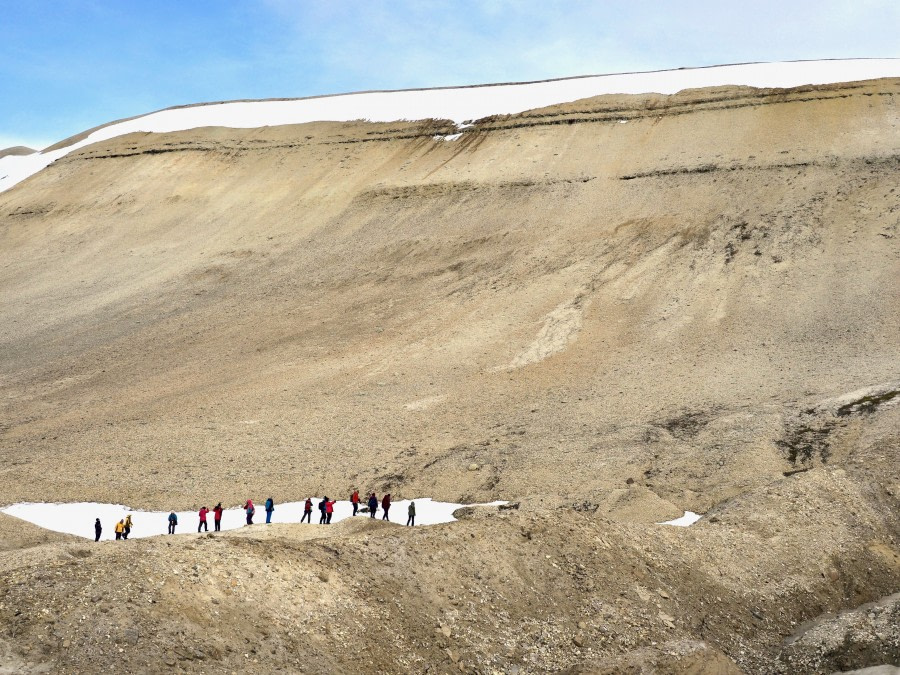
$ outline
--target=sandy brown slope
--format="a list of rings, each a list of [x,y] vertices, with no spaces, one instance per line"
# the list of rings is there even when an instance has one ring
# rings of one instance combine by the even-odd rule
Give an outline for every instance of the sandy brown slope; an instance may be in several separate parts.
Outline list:
[[[218,129],[120,138],[73,154],[2,196],[2,441],[6,474],[0,499],[116,498],[124,493],[143,504],[191,506],[198,498],[237,501],[266,487],[279,501],[323,488],[341,493],[352,485],[455,498],[515,497],[532,493],[590,495],[633,479],[652,483],[680,508],[706,509],[739,485],[765,480],[787,468],[776,442],[784,432],[784,415],[834,395],[897,379],[900,257],[896,80],[788,93],[737,91],[589,101],[545,113],[487,122],[454,143],[432,140],[432,125],[323,124],[247,131]],[[566,110],[588,111],[558,125]]]
[[[182,535],[141,540],[44,546],[12,558],[0,553],[0,645],[20,671],[97,672],[414,672],[519,673],[534,672],[649,673],[828,672],[843,667],[888,664],[900,656],[897,598],[863,612],[845,634],[823,622],[814,629],[802,625],[807,617],[845,605],[854,606],[892,592],[900,559],[876,544],[859,546],[859,538],[885,537],[884,500],[874,498],[852,472],[821,469],[773,483],[764,495],[724,506],[711,521],[686,529],[611,522],[590,512],[546,508],[531,502],[510,511],[482,510],[456,524],[411,529],[361,517],[332,526],[258,525],[222,535]],[[763,521],[755,518],[768,504],[778,504]],[[824,633],[828,649],[818,648]]]
[[[37,151],[29,147],[21,146],[12,146],[4,149],[0,149],[0,158],[7,156],[14,155],[27,155],[33,153]]]
[[[453,129],[440,121],[394,124],[317,124],[257,130],[208,129],[164,135],[133,135],[84,148],[0,196],[0,501],[92,499],[166,508],[273,495],[277,501],[359,488],[465,500],[520,499],[522,509],[414,534],[389,530],[365,544],[369,523],[336,528],[323,555],[302,527],[229,535],[217,543],[190,537],[134,543],[139,557],[107,546],[52,544],[0,559],[3,651],[22,668],[206,669],[207,658],[230,668],[339,671],[369,660],[371,670],[639,672],[730,672],[816,672],[882,663],[897,656],[878,616],[867,627],[881,642],[839,632],[848,618],[795,635],[807,619],[877,600],[898,591],[900,396],[900,218],[897,80],[780,91],[718,88],[673,96],[606,97],[480,122],[455,142],[433,139]],[[250,576],[254,604],[217,596],[231,618],[207,625],[209,599],[167,565],[209,565],[220,571],[268,564],[271,556],[293,571],[272,587]],[[110,594],[151,587],[163,583],[169,626],[133,593],[103,610],[90,585]],[[461,645],[444,635],[439,588],[467,608]],[[697,530],[668,531],[652,524],[688,509],[709,513]],[[56,629],[20,607],[63,601]],[[386,639],[371,641],[345,625],[383,626]],[[246,619],[269,626],[239,650]],[[202,635],[210,635],[216,650],[194,654]],[[368,578],[359,570],[375,560],[387,568]],[[816,647],[819,631],[830,631],[831,651]],[[335,610],[296,615],[291,605]],[[104,655],[91,662],[71,645]],[[336,584],[324,602],[317,583]],[[240,561],[221,554],[241,546]]]

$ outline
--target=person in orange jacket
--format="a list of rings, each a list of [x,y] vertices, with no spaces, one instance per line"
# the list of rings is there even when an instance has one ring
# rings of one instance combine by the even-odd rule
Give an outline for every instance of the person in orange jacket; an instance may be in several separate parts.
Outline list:
[[[352,505],[353,510],[352,514],[353,516],[357,515],[359,504],[360,499],[359,495],[358,490],[355,489],[351,496],[350,500]]]

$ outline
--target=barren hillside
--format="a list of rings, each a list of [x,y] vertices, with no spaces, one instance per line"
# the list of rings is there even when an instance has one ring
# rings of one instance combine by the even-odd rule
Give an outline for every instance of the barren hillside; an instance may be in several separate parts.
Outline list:
[[[20,564],[0,553],[0,608],[16,663],[90,670],[71,645],[94,649],[104,638],[75,619],[102,611],[102,601],[60,609],[58,631],[12,617],[12,607],[52,602],[39,579],[75,565],[66,593],[90,595],[91,574],[129,580],[130,598],[160,582],[162,610],[137,598],[103,616],[107,632],[139,624],[128,667],[205,670],[211,659],[261,672],[346,670],[368,658],[375,670],[556,670],[702,672],[816,672],[900,659],[896,625],[882,652],[846,640],[833,658],[780,643],[808,619],[898,592],[900,392],[900,79],[783,90],[715,88],[670,95],[608,96],[476,123],[454,140],[455,126],[446,122],[320,123],[246,130],[210,128],[165,134],[133,134],[78,149],[0,196],[0,502],[93,500],[167,509],[269,494],[282,502],[324,492],[342,495],[355,488],[462,501],[516,500],[522,507],[412,534],[343,524],[322,544],[298,527],[205,540],[136,543],[148,571],[115,572],[122,549],[55,543],[31,548]],[[250,610],[238,596],[181,591],[163,569],[172,556],[206,565],[220,547],[241,558],[240,567],[263,564],[285,570],[274,588],[245,580],[265,631],[251,658],[227,627]],[[200,660],[144,643],[190,644],[194,630],[223,641]],[[280,602],[319,606],[345,633],[294,617]],[[687,510],[710,514],[687,532],[652,525]],[[40,656],[23,654],[14,637],[25,634],[42,644]],[[384,628],[384,641],[361,638],[366,619]],[[152,622],[177,608],[176,635]],[[228,622],[205,624],[214,601]],[[232,583],[200,570],[196,584]]]

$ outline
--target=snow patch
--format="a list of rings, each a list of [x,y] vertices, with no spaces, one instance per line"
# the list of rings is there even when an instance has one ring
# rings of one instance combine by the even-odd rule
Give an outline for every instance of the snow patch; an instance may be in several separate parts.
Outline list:
[[[99,517],[103,528],[101,540],[114,539],[114,529],[117,522],[131,513],[133,522],[130,538],[139,538],[167,534],[169,512],[157,512],[134,510],[124,505],[85,502],[77,503],[21,503],[2,508],[0,512],[26,521],[49,530],[94,539],[94,520]],[[464,506],[498,506],[507,503],[502,501],[471,505],[434,501],[430,498],[414,499],[416,507],[416,525],[431,525],[456,521],[452,513]],[[276,503],[272,523],[299,523],[303,516],[304,502]],[[177,511],[178,522],[176,534],[196,532],[199,521],[198,511]],[[245,525],[245,514],[242,508],[229,508],[224,511],[221,524],[222,530],[236,529]],[[392,502],[389,513],[391,521],[402,525],[406,523],[410,499]],[[350,501],[338,501],[333,508],[332,524],[353,516]],[[265,523],[265,512],[262,503],[256,505],[254,524]],[[321,498],[317,497],[313,499],[312,522],[317,526],[320,514],[317,507]],[[212,511],[207,516],[210,532],[214,528]],[[379,506],[376,517],[381,519],[383,512]],[[357,518],[370,516],[360,513]],[[215,503],[205,505],[212,508]]]
[[[377,91],[288,100],[238,101],[166,109],[98,129],[81,141],[61,149],[24,156],[0,156],[0,192],[6,190],[67,154],[88,145],[132,132],[169,132],[204,127],[254,128],[322,121],[343,121],[366,120],[377,122],[404,120],[449,119],[461,125],[493,115],[514,114],[529,110],[606,94],[675,93],[684,89],[728,85],[779,88],[894,77],[900,74],[900,59],[850,59],[772,63],[757,63],[580,77],[526,83],[395,91]]]
[[[657,523],[659,525],[667,525],[683,527],[688,527],[699,520],[704,516],[690,511],[686,511],[682,517],[673,520]]]

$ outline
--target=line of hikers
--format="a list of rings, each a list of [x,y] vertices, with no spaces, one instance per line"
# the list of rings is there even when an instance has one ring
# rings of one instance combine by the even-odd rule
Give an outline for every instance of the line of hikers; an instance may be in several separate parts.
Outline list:
[[[211,512],[205,505],[199,511],[199,520],[197,532],[208,531],[208,514],[213,513],[214,531],[220,531],[224,509],[220,501]],[[325,496],[318,504],[320,515],[319,524],[331,524],[336,500],[332,500]],[[127,539],[133,525],[132,517],[129,513],[125,518],[119,521],[115,527],[115,539]],[[252,499],[248,499],[242,508],[245,514],[247,525],[252,525],[255,512],[255,508]],[[304,512],[300,522],[311,523],[313,501],[310,496],[304,503]],[[379,501],[373,491],[368,498],[368,511],[371,518],[375,519]],[[383,513],[382,520],[389,521],[389,512],[391,505],[391,494],[383,495],[381,506]],[[359,511],[360,497],[358,490],[354,490],[350,498],[353,511],[351,516],[356,516]],[[265,501],[266,523],[270,524],[275,505],[274,500],[270,497]],[[174,534],[178,521],[178,516],[173,510],[168,517],[168,534]],[[414,526],[416,511],[414,502],[409,503],[406,526]],[[99,541],[102,531],[102,526],[98,517],[95,522],[95,541]]]

